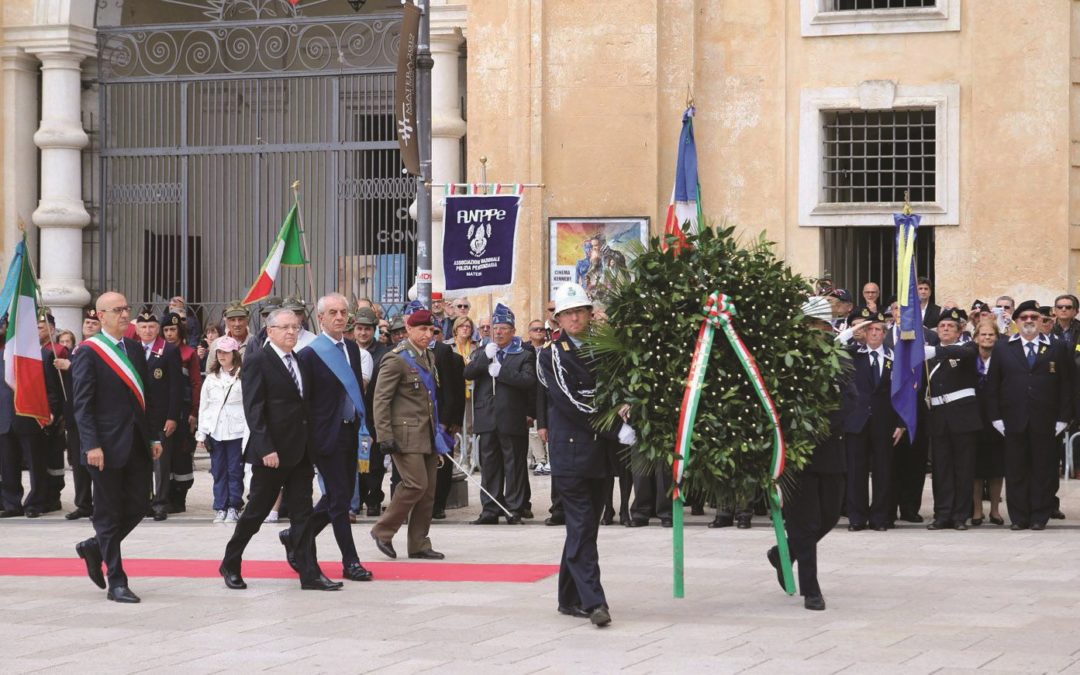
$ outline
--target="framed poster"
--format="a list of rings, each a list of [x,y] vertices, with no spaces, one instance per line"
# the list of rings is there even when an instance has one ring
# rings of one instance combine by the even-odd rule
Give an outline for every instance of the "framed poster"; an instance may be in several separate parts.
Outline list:
[[[549,298],[553,298],[557,288],[570,281],[580,284],[594,301],[602,305],[605,301],[609,285],[608,279],[609,273],[625,270],[639,249],[633,242],[637,242],[642,246],[647,246],[649,234],[649,217],[612,217],[608,218],[549,218],[550,250],[549,279]]]

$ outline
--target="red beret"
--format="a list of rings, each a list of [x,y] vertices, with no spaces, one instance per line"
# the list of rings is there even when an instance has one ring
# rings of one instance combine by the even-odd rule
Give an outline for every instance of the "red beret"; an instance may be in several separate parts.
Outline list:
[[[406,324],[411,327],[434,324],[431,312],[425,309],[421,309],[409,314],[406,318]]]
[[[437,292],[433,291],[431,294],[431,300],[435,301],[436,300],[443,300],[443,295],[441,292]]]

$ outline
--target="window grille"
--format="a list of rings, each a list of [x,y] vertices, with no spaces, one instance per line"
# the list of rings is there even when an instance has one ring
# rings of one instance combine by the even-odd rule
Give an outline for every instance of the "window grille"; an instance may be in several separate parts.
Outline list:
[[[937,6],[937,0],[829,0],[826,11],[886,10],[893,9],[926,8],[932,8]]]
[[[873,281],[878,284],[881,291],[881,302],[885,303],[896,294],[896,280],[895,229],[891,227],[876,227],[859,226],[855,227],[821,227],[821,261],[823,271],[832,279],[834,287],[849,289],[857,306],[863,303],[861,291],[863,284]],[[919,226],[916,242],[915,262],[917,275],[935,278],[935,227]]]
[[[831,111],[822,113],[824,132],[823,166],[824,174],[824,203],[858,203],[903,202],[908,190],[910,202],[934,202],[936,197],[936,112],[933,108],[874,111]]]

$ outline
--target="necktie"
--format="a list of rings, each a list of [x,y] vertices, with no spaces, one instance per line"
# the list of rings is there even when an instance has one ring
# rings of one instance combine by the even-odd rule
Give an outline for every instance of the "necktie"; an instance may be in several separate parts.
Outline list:
[[[347,393],[346,394],[343,409],[343,418],[346,422],[350,422],[354,420],[356,416],[356,409]],[[345,348],[344,341],[335,343],[338,349],[344,354],[347,362],[348,360],[347,351]]]
[[[290,375],[298,391],[302,396],[302,389],[298,375],[293,364],[293,357],[292,353],[287,353],[285,356],[286,365]]]
[[[980,382],[983,382],[985,380],[986,372],[986,365],[981,356],[976,359],[977,366],[977,370]]]
[[[505,358],[506,354],[504,350],[499,350],[496,355],[497,361],[501,364]]]
[[[870,352],[871,360],[871,378],[874,388],[876,388],[880,381],[880,377],[878,357],[878,352],[873,351]]]
[[[1029,366],[1029,368],[1035,366],[1036,356],[1035,343],[1030,341],[1027,345],[1028,354],[1027,355],[1027,359]]]
[[[148,361],[150,357],[152,345],[144,345],[144,352],[145,360]]]

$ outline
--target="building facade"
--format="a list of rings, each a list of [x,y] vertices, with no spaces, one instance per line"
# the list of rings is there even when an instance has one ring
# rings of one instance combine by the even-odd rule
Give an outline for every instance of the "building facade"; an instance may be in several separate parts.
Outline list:
[[[515,285],[506,298],[522,318],[538,316],[551,291],[553,220],[647,219],[653,235],[661,231],[672,184],[681,115],[692,97],[705,218],[734,225],[749,237],[763,232],[797,271],[854,287],[872,279],[891,292],[891,217],[907,195],[924,223],[918,265],[935,279],[937,301],[991,300],[1003,292],[1048,303],[1057,293],[1075,291],[1080,272],[1080,88],[1080,0],[1014,0],[433,0],[433,182],[480,181],[483,156],[489,181],[543,184],[524,196]],[[398,171],[391,109],[397,1],[368,0],[358,12],[342,0],[131,0],[6,0],[0,6],[2,75],[0,129],[5,258],[25,222],[38,261],[45,300],[68,326],[94,292],[117,287],[135,301],[160,302],[175,293],[215,310],[246,290],[298,189],[319,291],[333,287],[354,295],[401,298],[415,270],[415,227],[409,218],[410,186]],[[290,271],[281,291],[307,293],[301,273]],[[479,312],[490,300],[473,298]]]

